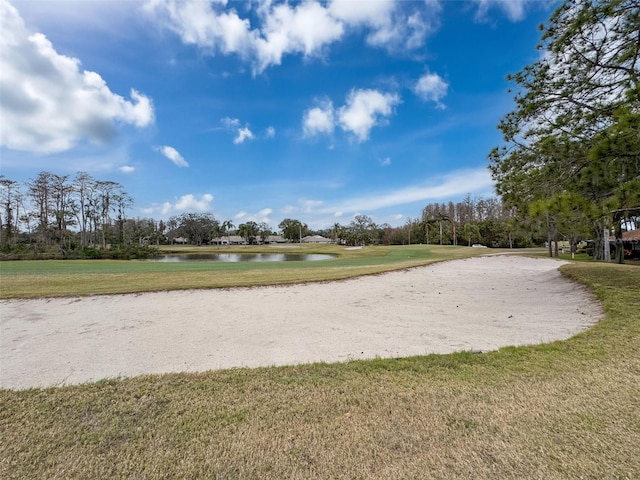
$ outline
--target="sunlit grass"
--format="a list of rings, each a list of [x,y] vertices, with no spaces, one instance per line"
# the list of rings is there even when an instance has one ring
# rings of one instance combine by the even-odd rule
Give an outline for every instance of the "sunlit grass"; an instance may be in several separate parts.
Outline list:
[[[416,246],[393,247],[373,246],[357,249],[328,245],[281,246],[245,247],[164,247],[165,251],[188,253],[251,253],[264,252],[323,253],[335,255],[333,260],[289,262],[214,262],[170,263],[139,261],[105,260],[60,260],[16,261],[0,262],[0,299],[131,293],[183,289],[222,288],[256,286],[337,280],[428,264],[434,262],[476,255],[487,252],[466,247]]]

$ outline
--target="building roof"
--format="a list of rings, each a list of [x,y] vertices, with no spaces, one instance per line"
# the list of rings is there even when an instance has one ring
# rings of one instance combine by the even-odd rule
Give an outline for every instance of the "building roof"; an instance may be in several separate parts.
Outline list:
[[[622,237],[623,241],[640,241],[640,229],[636,229],[636,230],[627,231],[622,233]]]
[[[332,241],[331,239],[318,235],[309,235],[311,236],[306,236],[302,238],[302,242],[305,243],[331,243]]]
[[[279,235],[270,235],[266,238],[266,242],[275,243],[285,243],[288,241],[283,236]]]

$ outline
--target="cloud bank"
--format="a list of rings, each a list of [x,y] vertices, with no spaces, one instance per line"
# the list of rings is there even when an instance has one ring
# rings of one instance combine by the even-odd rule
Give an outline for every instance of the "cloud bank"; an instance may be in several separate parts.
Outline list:
[[[188,212],[203,213],[207,213],[211,211],[211,204],[214,198],[213,195],[207,193],[199,196],[199,197],[193,194],[187,194],[182,196],[174,202],[164,202],[160,208],[160,212],[163,216],[167,216],[177,214]],[[152,208],[147,210],[147,213],[153,213],[156,209]]]
[[[276,2],[269,0],[254,2],[253,26],[249,18],[243,18],[235,7],[242,5],[224,1],[207,2],[199,0],[148,0],[143,8],[150,19],[180,37],[183,43],[194,45],[213,54],[236,55],[251,64],[255,75],[271,66],[280,65],[285,55],[301,55],[306,58],[323,56],[330,45],[341,40],[351,31],[358,29],[367,29],[366,43],[371,46],[397,52],[416,50],[422,46],[427,36],[438,28],[437,15],[440,10],[439,2],[433,0],[422,3],[391,0],[370,0],[366,1],[334,0],[326,3],[312,0],[292,5],[287,2]]]
[[[335,110],[331,101],[323,101],[319,106],[306,110],[303,115],[303,134],[308,137],[323,134],[332,134],[337,124],[344,132],[353,134],[360,143],[368,140],[370,131],[376,126],[385,124],[393,113],[395,106],[399,104],[401,100],[399,95],[394,93],[385,93],[371,89],[353,89],[347,96],[345,104]]]
[[[85,140],[103,144],[108,143],[116,137],[119,125],[125,124],[140,128],[150,125],[154,120],[154,111],[151,99],[132,88],[129,100],[112,92],[98,73],[81,69],[81,60],[59,54],[51,43],[43,34],[30,32],[16,9],[5,0],[0,0],[0,86],[0,105],[3,127],[0,131],[0,144],[11,149],[43,153],[54,153],[68,150]]]

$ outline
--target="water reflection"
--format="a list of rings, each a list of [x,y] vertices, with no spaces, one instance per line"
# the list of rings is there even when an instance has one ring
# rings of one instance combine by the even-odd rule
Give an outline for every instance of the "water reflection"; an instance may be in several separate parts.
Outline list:
[[[335,258],[335,255],[325,254],[309,254],[287,253],[213,253],[211,254],[172,254],[149,260],[155,262],[267,262],[290,261],[310,261],[327,260]]]

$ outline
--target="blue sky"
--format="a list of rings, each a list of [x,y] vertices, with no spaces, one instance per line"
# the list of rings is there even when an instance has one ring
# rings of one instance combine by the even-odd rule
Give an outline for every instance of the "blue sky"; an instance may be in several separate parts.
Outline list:
[[[496,124],[513,106],[505,77],[537,59],[538,26],[551,15],[552,3],[544,1],[438,1],[348,0],[291,2],[267,1],[12,1],[0,0],[1,35],[0,156],[2,174],[13,180],[28,181],[42,171],[72,175],[83,170],[97,179],[118,181],[135,200],[128,216],[161,219],[184,212],[210,212],[220,220],[268,222],[274,229],[283,218],[298,218],[314,229],[349,223],[355,214],[367,214],[377,223],[400,225],[418,216],[426,203],[461,200],[466,194],[493,196],[493,188],[487,166],[487,153],[501,141]]]

